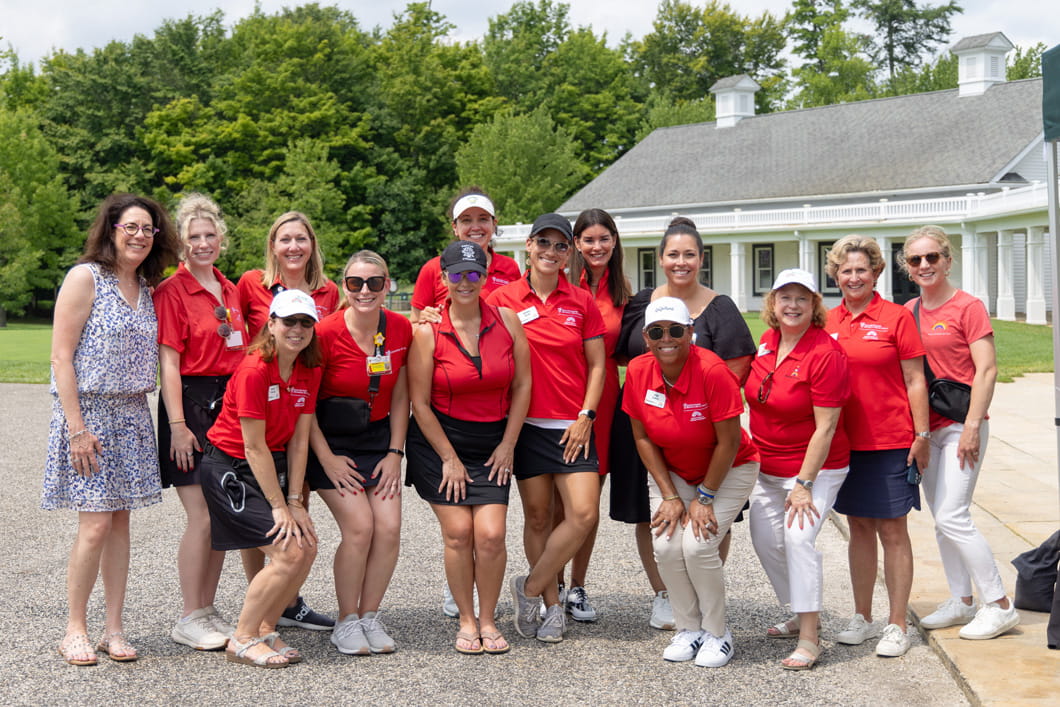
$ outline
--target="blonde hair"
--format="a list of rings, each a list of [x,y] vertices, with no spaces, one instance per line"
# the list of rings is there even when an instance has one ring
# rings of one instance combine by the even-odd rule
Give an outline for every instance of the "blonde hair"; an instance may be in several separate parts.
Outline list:
[[[339,284],[340,290],[345,293],[344,281],[349,268],[356,263],[364,263],[376,266],[382,270],[384,276],[389,279],[390,275],[386,261],[382,256],[371,250],[365,249],[355,253],[349,257],[341,272]],[[348,296],[344,295],[342,304],[340,308],[344,309],[349,306]]]
[[[765,322],[767,326],[773,329],[779,329],[779,321],[775,314],[776,290],[771,290],[765,297],[761,314],[761,319]],[[823,303],[823,298],[821,294],[816,292],[811,292],[813,303],[812,325],[822,328],[826,325],[827,321],[828,313]]]
[[[878,277],[886,267],[886,263],[878,243],[872,238],[857,234],[850,234],[835,242],[827,254],[826,272],[828,276],[834,280],[837,276],[839,268],[844,264],[851,253],[862,253],[868,258],[870,268],[874,275]]]
[[[951,243],[945,231],[940,227],[932,225],[927,225],[913,231],[905,240],[903,247],[898,256],[898,265],[903,272],[912,279],[912,274],[909,270],[906,258],[910,244],[922,238],[929,238],[936,243],[943,258],[951,260]]]
[[[193,220],[199,219],[211,221],[219,239],[218,247],[222,253],[227,249],[228,242],[227,235],[227,226],[224,220],[219,206],[211,199],[202,193],[192,192],[185,195],[178,204],[175,219],[178,232],[183,246],[187,245],[187,233]],[[186,260],[186,246],[180,253],[181,260]]]
[[[279,216],[273,223],[269,231],[265,249],[265,266],[261,283],[267,288],[271,287],[280,274],[280,268],[273,248],[278,230],[285,224],[292,222],[299,222],[304,226],[311,240],[313,246],[310,257],[305,269],[305,279],[310,290],[316,290],[325,285],[326,281],[323,271],[323,258],[315,232],[308,218],[304,214],[294,211],[289,211]]]

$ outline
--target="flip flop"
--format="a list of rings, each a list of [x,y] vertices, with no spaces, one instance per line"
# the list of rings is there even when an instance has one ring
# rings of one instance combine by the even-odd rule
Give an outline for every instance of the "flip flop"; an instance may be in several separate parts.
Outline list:
[[[97,652],[106,654],[112,660],[118,662],[129,662],[136,661],[138,657],[136,650],[125,638],[121,631],[117,631],[109,634],[105,634],[100,640],[96,647]]]
[[[480,636],[484,653],[495,655],[507,653],[511,650],[511,647],[500,631],[493,631],[491,632],[481,632]],[[493,642],[494,648],[487,647],[486,642],[488,641]],[[496,647],[498,643],[502,643],[504,647],[500,648]]]
[[[485,652],[481,644],[481,637],[477,634],[471,634],[460,630],[456,635],[456,640],[454,647],[457,652],[468,655],[480,655]],[[473,649],[461,648],[460,643],[461,639],[473,645],[478,642],[478,649]]]
[[[73,634],[65,637],[58,647],[58,652],[68,664],[76,666],[93,666],[98,664],[98,656],[92,647],[86,634]]]
[[[242,643],[234,637],[229,640],[229,646],[233,648],[234,652],[225,650],[226,661],[270,669],[287,668],[290,662],[286,658],[281,662],[269,662],[271,659],[283,657],[278,652],[271,650],[254,658],[246,655],[249,649],[264,642],[261,638],[254,637]]]
[[[800,639],[794,652],[787,658],[781,662],[783,669],[795,671],[808,670],[812,669],[816,663],[821,653],[821,647],[819,643],[815,643],[802,639]]]

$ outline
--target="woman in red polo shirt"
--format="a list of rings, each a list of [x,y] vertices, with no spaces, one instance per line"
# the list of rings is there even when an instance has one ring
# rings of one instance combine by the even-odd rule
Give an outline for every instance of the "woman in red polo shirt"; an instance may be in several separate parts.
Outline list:
[[[890,607],[889,620],[875,649],[878,655],[892,657],[904,655],[910,646],[905,624],[913,576],[913,554],[905,518],[912,507],[920,510],[919,485],[909,482],[910,464],[917,464],[913,474],[927,467],[929,457],[927,392],[923,372],[923,348],[912,314],[902,306],[882,299],[874,287],[886,263],[875,240],[855,234],[836,241],[828,255],[827,272],[838,284],[843,296],[841,304],[829,312],[827,327],[846,352],[850,368],[852,395],[845,409],[844,422],[851,447],[850,470],[837,496],[835,510],[848,516],[850,532],[848,555],[856,612],[836,641],[854,646],[881,634],[872,621],[872,597],[877,574],[877,537],[883,548],[885,577]]]
[[[303,504],[302,488],[314,410],[321,377],[319,346],[313,332],[317,317],[314,301],[300,289],[280,292],[271,303],[269,319],[231,379],[225,393],[222,412],[210,431],[200,470],[202,490],[210,513],[213,550],[259,548],[270,560],[251,580],[235,631],[227,645],[227,660],[265,668],[281,668],[303,659],[297,650],[287,645],[274,630],[282,612],[306,578],[316,554],[316,534]]]
[[[408,368],[414,420],[409,434],[407,471],[409,480],[438,517],[445,542],[445,567],[448,584],[459,610],[460,624],[454,649],[465,654],[508,652],[510,646],[497,628],[494,615],[506,565],[506,515],[514,451],[530,400],[531,382],[529,352],[521,324],[510,309],[488,305],[479,297],[487,269],[485,253],[473,242],[455,242],[441,256],[442,272],[449,294],[440,323],[418,327]],[[473,587],[479,591],[478,624],[474,612]]]
[[[291,211],[280,215],[270,227],[265,252],[266,265],[264,270],[250,270],[242,275],[237,285],[250,337],[255,337],[267,322],[270,303],[275,294],[288,289],[297,289],[309,294],[316,304],[318,317],[321,320],[336,310],[340,298],[337,286],[326,278],[323,271],[323,259],[314,230],[308,218],[302,213]],[[312,610],[300,596],[285,611],[280,621],[280,626],[291,626],[315,630],[331,630],[335,622],[329,617]],[[264,556],[251,549],[241,554],[248,581],[262,568]],[[302,492],[308,493],[308,486]]]
[[[761,454],[761,472],[751,497],[750,528],[753,545],[781,604],[789,606],[796,616],[767,630],[770,638],[799,638],[795,651],[781,663],[786,670],[811,669],[820,655],[819,616],[822,600],[823,565],[821,555],[813,545],[847,472],[849,463],[849,444],[839,416],[849,396],[849,377],[846,357],[840,345],[823,329],[828,316],[811,273],[797,269],[781,271],[763,305],[762,318],[767,324],[744,389],[750,412],[751,434]]]
[[[199,482],[199,466],[207,433],[219,413],[227,382],[246,354],[246,329],[236,288],[214,265],[225,245],[227,230],[218,205],[202,194],[189,194],[179,204],[175,221],[183,244],[182,259],[175,274],[159,284],[153,295],[158,322],[161,399],[158,406],[159,457],[163,487],[175,486],[188,520],[178,551],[178,571],[183,599],[182,615],[171,632],[172,640],[199,650],[223,649],[234,628],[218,614],[213,605],[225,553],[211,550],[209,515]]]
[[[514,259],[493,251],[491,242],[496,233],[497,224],[494,204],[481,187],[471,186],[460,191],[450,203],[449,213],[453,234],[457,240],[473,242],[485,252],[487,257],[487,273],[483,282],[482,293],[485,297],[496,289],[519,279],[522,273]],[[438,313],[448,297],[448,289],[442,281],[439,257],[433,257],[422,267],[417,277],[411,302],[410,320],[416,324],[426,311],[428,321],[436,322]]]
[[[682,300],[664,296],[648,305],[643,328],[648,354],[639,356],[628,365],[623,406],[630,417],[638,452],[650,474],[649,484],[654,532],[653,546],[662,578],[666,582],[678,632],[664,652],[663,659],[674,662],[694,660],[700,667],[722,667],[734,654],[733,638],[725,623],[725,584],[720,545],[729,527],[746,502],[758,476],[758,453],[739,423],[743,408],[738,378],[715,353],[692,345],[692,319]]]
[[[339,651],[350,656],[392,652],[397,648],[377,615],[398,558],[401,522],[400,471],[408,425],[409,407],[406,365],[413,329],[406,318],[382,307],[390,282],[386,263],[380,255],[366,250],[351,255],[343,272],[344,307],[324,320],[318,328],[323,357],[320,399],[312,432],[308,476],[309,486],[318,492],[331,511],[342,535],[335,553],[334,577],[340,620],[330,638]]]
[[[550,642],[562,641],[566,618],[559,602],[556,574],[573,556],[598,520],[599,466],[591,432],[601,394],[605,369],[604,322],[589,293],[570,284],[563,273],[574,240],[569,220],[553,212],[536,218],[526,243],[530,266],[526,277],[491,293],[487,303],[513,309],[523,325],[529,343],[533,384],[530,406],[516,446],[514,472],[519,485],[525,517],[524,548],[531,567],[531,575],[512,578],[511,587],[515,604],[515,626],[520,635]],[[564,520],[558,527],[552,528],[553,497],[557,487],[562,500]],[[538,613],[541,595],[547,606],[543,624]]]

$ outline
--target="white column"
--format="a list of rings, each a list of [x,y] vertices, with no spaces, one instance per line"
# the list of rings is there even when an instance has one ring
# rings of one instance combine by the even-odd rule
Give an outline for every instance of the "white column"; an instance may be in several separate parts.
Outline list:
[[[981,238],[972,228],[962,232],[961,259],[961,281],[959,287],[970,294],[979,298],[983,301],[985,306],[989,307],[989,301],[984,292],[985,287],[982,283],[985,279],[979,266],[980,254],[982,250]]]
[[[991,308],[990,295],[989,259],[990,255],[988,246],[989,240],[986,234],[977,234],[975,239],[974,248],[975,290],[973,294],[982,300],[989,312]]]
[[[809,240],[806,235],[796,231],[795,235],[798,245],[799,268],[800,268],[816,275],[817,267],[815,249],[815,243]]]
[[[1044,248],[1044,229],[1040,227],[1027,228],[1026,261],[1027,297],[1026,308],[1026,321],[1030,324],[1047,324],[1046,305],[1044,294],[1044,270],[1046,266]]]
[[[747,278],[747,251],[745,243],[737,241],[732,241],[730,249],[731,284],[730,296],[741,313],[747,311],[749,298]]]
[[[997,318],[1009,321],[1015,321],[1015,304],[1013,286],[1013,254],[1012,250],[1013,236],[1013,230],[999,230],[997,236],[997,282],[998,286],[996,312]]]
[[[877,283],[877,290],[883,299],[890,300],[893,298],[892,280],[897,267],[892,256],[890,238],[886,237],[875,237],[879,246],[886,265]]]

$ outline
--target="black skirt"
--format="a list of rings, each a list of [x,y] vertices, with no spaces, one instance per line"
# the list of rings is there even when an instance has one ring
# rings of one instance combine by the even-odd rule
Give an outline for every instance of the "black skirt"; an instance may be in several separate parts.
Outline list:
[[[364,479],[362,483],[363,488],[375,487],[379,482],[379,477],[371,478],[376,466],[388,453],[390,446],[390,416],[371,422],[365,430],[357,435],[349,437],[325,437],[333,454],[351,457]],[[306,479],[311,490],[334,489],[334,485],[326,474],[311,448],[307,460]]]
[[[561,474],[583,472],[599,473],[599,463],[596,451],[595,435],[591,436],[589,442],[589,455],[588,460],[580,453],[573,462],[568,463],[562,458],[565,446],[559,442],[566,430],[542,428],[531,424],[523,424],[515,450],[515,463],[514,474],[518,481],[545,474]]]
[[[634,441],[630,418],[622,408],[623,387],[620,392],[612,427],[610,450],[610,502],[609,515],[612,520],[633,524],[650,522],[651,517],[647,479],[647,471],[641,460]]]
[[[181,376],[184,421],[201,445],[206,445],[206,434],[216,420],[221,410],[223,397],[230,376]],[[158,451],[162,488],[200,484],[199,469],[203,456],[202,452],[193,451],[193,468],[186,472],[179,469],[175,461],[170,459],[171,431],[168,414],[162,396],[158,398]]]
[[[434,411],[443,430],[473,482],[465,485],[466,497],[460,501],[446,500],[444,493],[438,491],[442,478],[442,461],[428,441],[414,418],[411,422],[406,447],[406,485],[414,486],[419,496],[431,504],[472,506],[490,504],[508,504],[510,483],[498,484],[496,478],[489,480],[491,468],[484,465],[502,439],[508,421],[482,422],[463,421]]]
[[[275,524],[271,506],[265,497],[247,461],[230,456],[208,444],[200,468],[201,485],[210,515],[211,525],[211,545],[214,550],[229,550],[261,547],[271,544],[276,536],[265,536]],[[274,451],[273,458],[282,495],[287,496],[287,475],[286,454]]]

